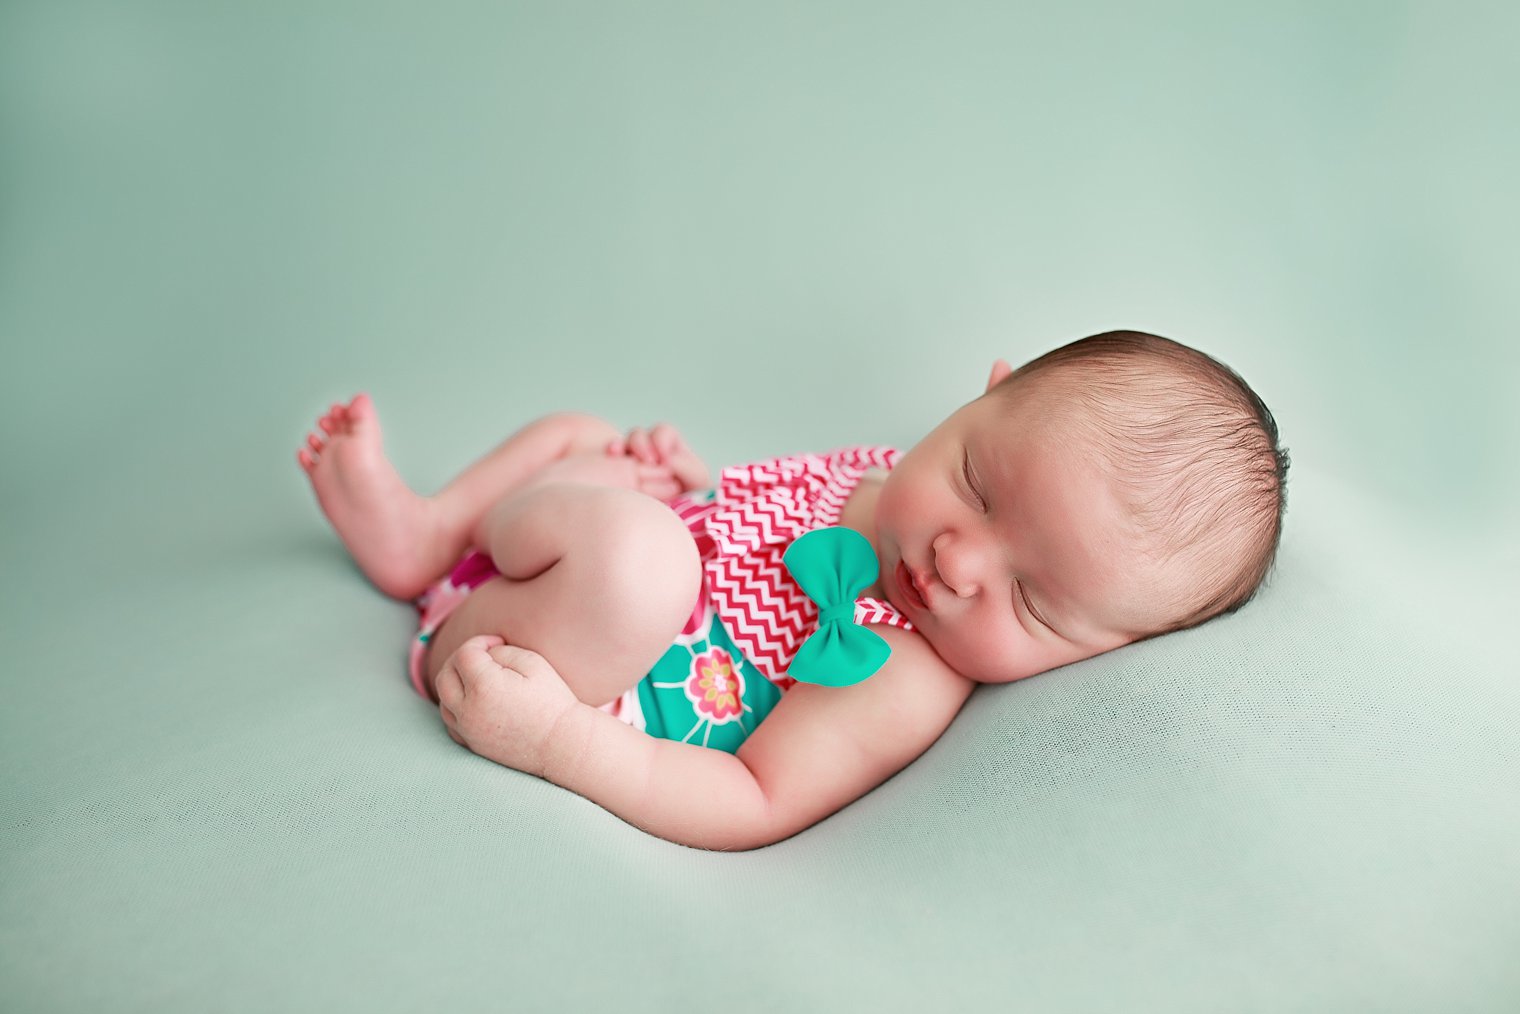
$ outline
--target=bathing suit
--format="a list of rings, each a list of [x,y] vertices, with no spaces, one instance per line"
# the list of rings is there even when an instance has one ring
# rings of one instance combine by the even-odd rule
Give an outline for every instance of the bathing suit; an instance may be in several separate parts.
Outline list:
[[[824,455],[792,455],[723,470],[716,490],[679,495],[668,505],[688,525],[703,563],[703,579],[691,615],[669,649],[638,684],[601,708],[628,724],[659,737],[735,752],[795,682],[786,671],[802,642],[818,628],[819,611],[782,565],[782,555],[795,538],[814,529],[837,524],[845,503],[868,468],[892,469],[901,453],[888,447],[847,447]],[[418,597],[419,630],[409,646],[412,684],[425,697],[422,664],[428,641],[447,616],[477,587],[498,573],[488,555],[474,551],[465,555],[450,574]],[[854,622],[914,629],[906,617],[887,601],[864,596],[855,599]]]

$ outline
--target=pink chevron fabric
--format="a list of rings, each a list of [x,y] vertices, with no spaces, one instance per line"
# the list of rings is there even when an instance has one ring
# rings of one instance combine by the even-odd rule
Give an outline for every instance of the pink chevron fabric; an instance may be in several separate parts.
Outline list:
[[[802,642],[817,629],[818,609],[793,580],[782,562],[783,553],[798,536],[817,528],[838,524],[845,503],[868,468],[892,469],[902,452],[883,446],[851,446],[827,453],[786,456],[722,470],[714,500],[700,503],[683,498],[671,504],[693,533],[704,563],[706,591],[736,646],[783,692],[796,683],[786,673]],[[909,620],[887,601],[864,596],[856,600],[855,622],[885,624],[912,630]]]

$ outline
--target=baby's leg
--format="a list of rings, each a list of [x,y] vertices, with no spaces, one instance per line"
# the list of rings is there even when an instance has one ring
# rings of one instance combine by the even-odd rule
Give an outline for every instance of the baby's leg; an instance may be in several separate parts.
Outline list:
[[[471,546],[486,548],[475,537],[483,518],[492,507],[542,473],[545,468],[569,458],[594,454],[601,458],[608,443],[618,438],[620,432],[608,422],[587,414],[563,412],[546,416],[526,426],[469,467],[435,496],[453,542],[460,547],[455,557]]]
[[[571,455],[602,450],[619,432],[607,422],[579,413],[558,413],[532,422],[472,465],[433,497],[421,497],[406,485],[383,453],[378,417],[368,396],[360,394],[347,405],[336,405],[317,422],[327,439],[311,434],[297,458],[311,480],[320,505],[362,571],[382,592],[405,601],[415,597],[447,572],[471,544],[473,535],[487,509],[544,467]]]
[[[581,700],[596,707],[608,702],[641,679],[665,651],[691,614],[701,578],[699,554],[686,526],[664,503],[631,490],[572,483],[551,483],[532,486],[496,505],[485,517],[482,533],[501,576],[479,586],[433,635],[425,667],[428,689],[445,660],[466,640],[480,634],[492,634],[545,656]]]

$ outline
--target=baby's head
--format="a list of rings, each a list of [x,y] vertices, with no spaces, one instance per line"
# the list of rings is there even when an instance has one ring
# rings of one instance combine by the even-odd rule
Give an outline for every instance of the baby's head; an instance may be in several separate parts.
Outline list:
[[[1012,370],[1000,360],[982,396],[958,410],[901,458],[882,487],[875,518],[885,592],[951,667],[981,682],[1007,682],[1235,611],[1252,598],[1272,566],[1280,536],[1288,462],[1270,412],[1238,375],[1206,354],[1141,331],[1116,331],[1081,339]]]

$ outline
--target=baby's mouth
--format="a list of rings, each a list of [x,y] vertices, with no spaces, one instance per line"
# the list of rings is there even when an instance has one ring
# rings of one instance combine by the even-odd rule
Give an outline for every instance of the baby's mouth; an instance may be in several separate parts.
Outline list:
[[[896,577],[903,596],[906,602],[920,610],[928,610],[928,605],[926,599],[919,589],[919,585],[915,577],[907,567],[905,561],[900,560],[896,569]]]

